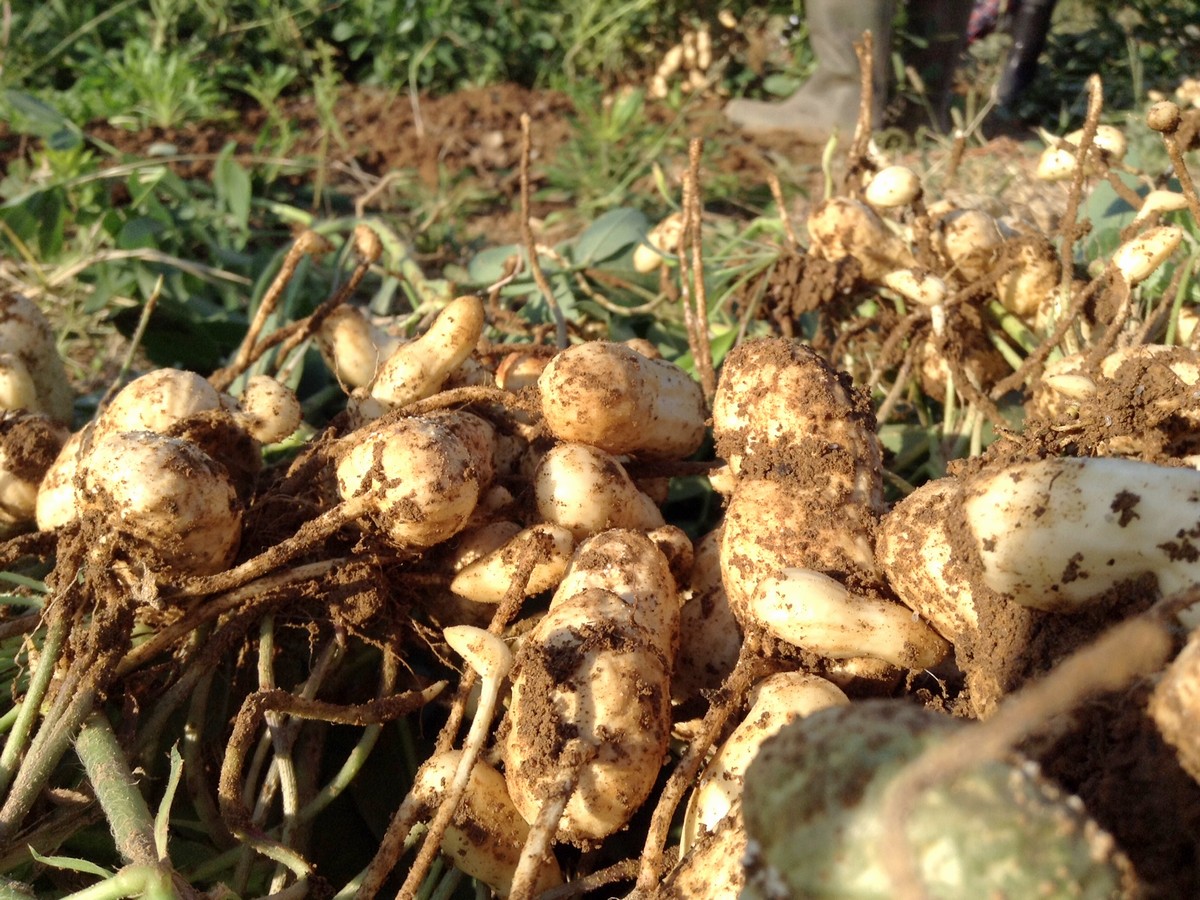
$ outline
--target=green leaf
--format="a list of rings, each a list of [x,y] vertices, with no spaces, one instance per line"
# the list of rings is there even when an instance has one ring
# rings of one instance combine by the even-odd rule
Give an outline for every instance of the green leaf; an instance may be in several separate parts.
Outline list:
[[[72,148],[82,142],[82,137],[79,127],[51,105],[28,93],[13,89],[6,89],[3,93],[3,105],[9,112],[8,118],[12,119],[16,129],[54,142],[56,147],[63,147],[63,142],[67,142],[65,148]],[[67,140],[71,134],[75,136],[74,143]]]
[[[60,856],[44,856],[36,851],[33,847],[29,846],[29,851],[35,861],[55,868],[79,872],[96,876],[103,879],[109,879],[115,877],[114,873],[86,860]]]
[[[641,211],[630,208],[618,208],[605,213],[598,218],[575,240],[575,259],[582,266],[592,266],[612,258],[645,237],[650,223]]]
[[[231,142],[225,145],[214,166],[213,173],[213,183],[218,203],[227,209],[239,229],[244,230],[248,227],[251,200],[251,179],[249,173],[231,156],[236,145]]]
[[[485,249],[474,257],[468,265],[467,270],[472,283],[479,285],[493,284],[505,276],[505,264],[511,257],[520,251],[515,244]]]

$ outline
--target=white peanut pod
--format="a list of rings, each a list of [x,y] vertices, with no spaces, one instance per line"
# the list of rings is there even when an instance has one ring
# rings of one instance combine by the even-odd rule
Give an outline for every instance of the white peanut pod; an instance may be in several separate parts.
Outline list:
[[[779,453],[822,459],[833,489],[848,491],[850,501],[882,512],[881,450],[869,401],[852,387],[849,377],[835,370],[810,348],[785,338],[770,338],[740,343],[724,360],[713,404],[712,419],[718,455],[727,461],[734,475],[740,476],[744,467],[762,474],[760,463],[768,468]],[[833,474],[828,464],[835,455],[843,462]]]
[[[1112,263],[1119,274],[1131,285],[1136,285],[1151,275],[1172,254],[1182,241],[1183,229],[1176,226],[1164,225],[1151,228],[1121,245],[1113,254]]]
[[[561,755],[569,742],[577,739],[595,755],[580,768],[576,787],[568,797],[558,830],[558,839],[573,842],[599,840],[620,830],[649,796],[666,755],[670,732],[669,663],[657,648],[654,638],[637,622],[634,609],[619,596],[598,588],[590,588],[551,609],[521,646],[514,669],[507,730],[503,742],[506,781],[514,803],[527,821],[533,821],[561,773]]]
[[[1093,146],[1114,161],[1119,162],[1123,160],[1127,150],[1127,141],[1122,130],[1112,125],[1100,124],[1096,129],[1092,142]],[[1065,136],[1064,141],[1078,148],[1082,140],[1083,129],[1078,129]]]
[[[927,308],[937,307],[943,305],[948,295],[948,289],[945,282],[937,276],[927,271],[910,269],[898,269],[884,276],[882,284],[911,302]]]
[[[705,831],[712,832],[731,811],[741,796],[745,771],[766,739],[777,733],[788,723],[821,709],[850,702],[842,690],[822,677],[800,672],[784,672],[770,676],[757,684],[751,693],[750,707],[743,719],[717,751],[704,770],[689,800],[681,840],[681,852],[687,853]]]
[[[69,436],[40,482],[35,507],[35,519],[39,530],[48,531],[62,526],[78,517],[78,505],[76,501],[74,482],[81,454],[84,432],[79,430]]]
[[[1200,783],[1200,630],[1193,630],[1184,648],[1161,675],[1150,700],[1148,711],[1166,742],[1175,748],[1180,764],[1196,781]]]
[[[1022,244],[1017,252],[1017,260],[1014,266],[996,280],[995,293],[1002,306],[1012,313],[1028,320],[1033,319],[1060,285],[1061,266],[1056,251],[1045,237],[1033,239]]]
[[[611,455],[585,444],[563,443],[555,446],[543,457],[533,476],[537,510],[543,520],[569,529],[577,539],[611,528],[653,529],[665,524],[661,512],[649,497],[637,489],[620,462]]]
[[[574,547],[574,539],[570,531],[559,526],[540,524],[520,531],[510,537],[500,546],[461,569],[451,582],[450,588],[452,592],[474,602],[494,604],[502,600],[517,574],[522,561],[528,552],[536,553],[536,559],[523,592],[524,597],[532,596],[554,587],[559,583],[567,569]]]
[[[1187,199],[1182,193],[1166,190],[1157,189],[1151,191],[1146,195],[1140,208],[1134,218],[1135,222],[1140,221],[1155,213],[1172,212],[1187,209]]]
[[[336,468],[339,493],[344,501],[370,493],[378,497],[373,516],[391,543],[402,548],[427,548],[452,536],[464,527],[476,505],[480,492],[478,473],[479,463],[466,445],[445,424],[422,418],[406,418],[370,431],[344,454]]]
[[[818,205],[808,219],[808,229],[811,241],[810,252],[820,258],[835,262],[851,256],[861,264],[863,277],[868,281],[877,282],[891,270],[914,266],[914,257],[903,241],[890,231],[868,204],[848,198],[833,197]]]
[[[438,314],[430,328],[421,336],[397,347],[385,361],[368,387],[368,393],[373,400],[389,408],[402,407],[430,396],[439,391],[451,372],[467,359],[481,336],[485,320],[482,302],[475,296],[462,296],[452,301]]]
[[[921,193],[920,179],[912,169],[901,165],[892,165],[882,169],[873,176],[864,191],[864,200],[873,207],[881,209],[888,209],[906,206],[912,203]]]
[[[559,440],[585,443],[616,455],[629,454],[660,458],[684,458],[696,450],[704,438],[706,413],[701,387],[677,365],[660,359],[649,359],[619,342],[590,341],[562,351],[547,365],[539,380],[544,421]]]
[[[749,604],[749,617],[768,633],[793,645],[829,658],[873,657],[903,668],[923,669],[936,665],[949,652],[949,644],[909,609],[897,603],[854,595],[839,582],[823,573],[805,569],[789,569],[760,582]]]
[[[374,325],[360,309],[341,304],[324,320],[316,336],[317,344],[323,357],[340,384],[348,388],[366,387],[374,378],[382,364],[402,342]]]
[[[24,411],[36,413],[43,410],[35,383],[24,362],[13,353],[0,353],[0,410],[13,412]]]
[[[441,851],[457,869],[489,886],[501,897],[508,896],[529,828],[510,798],[502,775],[484,760],[478,760],[474,765],[461,802],[442,838]],[[432,819],[454,775],[462,755],[462,750],[450,750],[431,756],[419,769],[405,804],[415,818]],[[562,883],[562,875],[553,857],[549,857],[540,870],[534,889],[537,894]]]
[[[174,574],[205,575],[222,571],[233,561],[241,537],[241,508],[226,469],[190,442],[148,431],[109,433],[96,442],[82,464],[82,494],[79,500],[80,514],[103,517],[136,554],[144,553],[150,562],[162,566],[158,574],[166,578]]]

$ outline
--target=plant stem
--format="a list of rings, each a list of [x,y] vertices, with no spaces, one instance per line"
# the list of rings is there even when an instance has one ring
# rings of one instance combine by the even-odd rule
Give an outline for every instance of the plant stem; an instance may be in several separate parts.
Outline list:
[[[155,847],[154,821],[144,798],[136,786],[136,781],[128,765],[125,754],[104,714],[96,711],[87,718],[75,739],[75,749],[110,825],[118,851],[128,863],[138,866],[158,867],[160,861]]]
[[[0,755],[0,795],[6,790],[11,782],[20,758],[26,746],[35,719],[52,678],[63,642],[69,630],[69,622],[65,616],[54,616],[49,625],[37,666],[32,676],[25,696],[20,703],[17,718]]]

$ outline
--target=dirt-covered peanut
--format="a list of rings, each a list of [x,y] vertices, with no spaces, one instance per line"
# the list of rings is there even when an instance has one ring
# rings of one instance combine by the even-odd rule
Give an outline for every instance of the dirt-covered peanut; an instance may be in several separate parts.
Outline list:
[[[373,380],[382,364],[400,344],[399,340],[372,324],[364,312],[356,307],[343,305],[336,308],[322,323],[317,335],[317,344],[323,357],[340,384],[350,389],[364,387]]]
[[[995,289],[996,297],[1007,310],[1029,321],[1034,320],[1054,292],[1059,289],[1061,280],[1061,269],[1057,253],[1048,239],[1040,235],[1028,236],[1017,245],[1010,259],[1013,263],[1012,267],[997,278]]]
[[[696,451],[704,437],[707,414],[700,385],[674,363],[645,357],[619,342],[590,341],[562,351],[547,366],[538,381],[544,421],[559,440],[585,443],[616,455],[628,454],[660,458],[683,458]]]
[[[178,575],[205,575],[224,570],[233,560],[241,538],[241,508],[226,469],[190,442],[148,431],[111,433],[100,438],[81,464],[82,492],[78,504],[83,517],[100,517],[126,551],[147,561],[159,579]]]
[[[619,461],[611,455],[585,444],[561,442],[545,454],[532,477],[538,514],[546,522],[566,527],[579,539],[609,528],[653,529],[665,524],[662,513],[649,497],[638,490]]]
[[[786,569],[761,581],[749,601],[748,620],[780,640],[828,658],[872,657],[900,667],[919,669],[933,667],[950,651],[947,642],[905,607],[895,602],[851,594],[841,583],[825,574],[806,569]]]
[[[368,387],[370,398],[387,408],[401,407],[430,396],[440,390],[450,373],[467,359],[481,336],[484,324],[484,308],[478,297],[461,295],[441,310],[428,330],[419,337],[397,347],[385,361]]]
[[[546,356],[522,351],[513,351],[505,356],[497,367],[495,375],[496,387],[515,393],[535,384],[550,361]]]
[[[489,886],[501,897],[507,897],[530,828],[510,799],[502,774],[484,760],[478,760],[473,766],[465,793],[441,842],[442,852],[454,867]],[[461,750],[450,750],[432,756],[421,765],[405,804],[421,819],[433,819],[463,755]],[[542,867],[535,888],[538,893],[562,883],[562,874],[551,857]]]
[[[35,522],[39,487],[70,435],[65,427],[46,415],[21,412],[0,413],[0,533],[12,533]]]
[[[868,700],[821,710],[788,725],[764,744],[746,772],[743,809],[748,839],[746,899],[851,897],[890,900],[898,895],[882,863],[882,852],[894,838],[885,832],[881,812],[885,791],[905,764],[964,725],[957,720],[896,700]],[[1029,762],[984,762],[923,791],[908,810],[903,823],[926,895],[939,898],[1072,896],[1086,898],[1115,898],[1134,888],[1132,871],[1110,836],[1089,818],[1080,802],[1057,789]]]
[[[580,768],[577,784],[566,803],[557,839],[572,842],[598,840],[621,830],[650,794],[666,755],[670,732],[670,667],[655,639],[638,621],[634,609],[620,596],[599,588],[589,588],[551,609],[520,647],[514,669],[507,729],[503,738],[505,776],[512,799],[526,821],[533,821],[561,772],[563,751],[571,740],[581,741],[595,756]]]
[[[765,477],[778,466],[788,467],[803,481],[814,465],[813,477],[830,481],[830,490],[842,494],[841,500],[882,512],[881,453],[869,398],[852,387],[848,376],[835,370],[809,347],[786,338],[768,338],[739,344],[725,358],[713,403],[713,427],[718,456],[726,460],[736,475],[747,469],[753,477]]]
[[[140,431],[166,433],[179,422],[204,412],[222,409],[224,405],[221,395],[206,379],[194,372],[170,368],[161,368],[147,373],[126,384],[100,412],[96,419],[94,440],[113,433]]]
[[[53,329],[44,314],[32,300],[15,291],[5,291],[0,297],[0,354],[8,354],[16,359],[24,373],[32,383],[35,399],[33,405],[22,406],[28,411],[44,413],[59,422],[70,425],[73,412],[73,394],[62,359],[57,350]]]
[[[713,831],[741,798],[745,771],[763,743],[790,722],[821,709],[851,702],[839,688],[821,677],[801,672],[784,672],[769,676],[758,683],[751,692],[749,708],[742,720],[717,751],[704,770],[689,800],[683,828],[681,851],[686,853],[704,833]]]
[[[48,531],[62,526],[78,517],[78,505],[76,501],[74,480],[82,450],[84,431],[79,431],[70,435],[45,473],[39,485],[35,506],[35,519],[39,530]]]
[[[500,602],[509,590],[527,554],[533,553],[534,562],[523,592],[524,596],[532,596],[555,587],[561,580],[567,569],[574,547],[574,539],[570,531],[559,526],[540,524],[512,533],[502,544],[464,566],[455,576],[449,588],[456,594],[474,602],[492,604]]]
[[[720,531],[715,529],[699,540],[695,547],[695,559],[684,595],[686,599],[680,611],[680,647],[671,683],[673,699],[677,704],[700,696],[702,691],[716,690],[736,664],[742,641],[740,626],[731,608],[722,582],[719,551]]]
[[[456,534],[467,522],[479,498],[478,462],[469,449],[444,423],[422,418],[406,418],[369,430],[338,462],[336,470],[339,492],[344,500],[372,493],[378,499],[372,517],[388,540],[400,548],[417,549],[430,547]]]
[[[913,255],[904,242],[888,228],[870,206],[857,200],[841,197],[833,197],[818,205],[808,218],[808,229],[811,240],[810,252],[819,258],[835,262],[850,257],[859,262],[864,279],[874,282],[880,280],[885,274],[898,268],[911,268],[915,262]]]
[[[995,262],[1001,245],[1004,239],[996,220],[984,211],[976,209],[959,209],[949,213],[939,220],[936,235],[936,246],[948,270],[948,276],[963,282],[972,282],[984,276]]]
[[[578,547],[551,601],[551,610],[568,602],[578,594],[594,589],[600,589],[618,596],[630,607],[634,619],[653,640],[655,645],[670,665],[677,653],[681,602],[678,589],[667,559],[652,540],[642,532],[625,529],[610,529],[583,541]]]
[[[1181,243],[1184,232],[1182,228],[1175,226],[1164,225],[1151,228],[1119,246],[1112,256],[1112,264],[1119,274],[1131,285],[1136,285],[1151,275]]]
[[[264,444],[276,443],[291,435],[299,426],[303,417],[300,402],[292,390],[272,377],[264,375],[254,375],[248,379],[239,402],[240,414],[239,421],[252,437]]]
[[[744,628],[752,619],[749,608],[751,598],[763,580],[778,575],[788,568],[805,568],[823,572],[849,574],[871,583],[879,579],[874,558],[875,517],[872,508],[855,502],[832,483],[815,479],[811,482],[768,479],[742,479],[729,503],[721,540],[721,562],[724,586],[732,609]]]

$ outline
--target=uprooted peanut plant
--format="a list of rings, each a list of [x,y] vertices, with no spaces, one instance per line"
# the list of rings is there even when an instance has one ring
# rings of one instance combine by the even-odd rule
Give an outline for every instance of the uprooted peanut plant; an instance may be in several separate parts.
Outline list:
[[[413,337],[349,303],[354,283],[379,259],[379,238],[365,225],[353,234],[355,274],[310,316],[275,328],[265,299],[239,352],[211,377],[161,368],[125,383],[73,434],[67,381],[37,307],[9,293],[0,330],[3,562],[28,600],[44,575],[44,606],[0,621],[18,665],[0,758],[0,858],[14,893],[91,887],[87,896],[449,896],[464,877],[501,896],[870,897],[1184,894],[1200,885],[1177,861],[1193,852],[1200,773],[1197,642],[1200,541],[1200,360],[1184,302],[1195,270],[1200,205],[1174,137],[1179,110],[1150,110],[1174,160],[1178,191],[1141,172],[1138,190],[1116,179],[1139,212],[1112,256],[1088,272],[1075,255],[1081,199],[1124,169],[1121,132],[1099,126],[1099,90],[1084,130],[1047,149],[1042,175],[1071,180],[1067,211],[1055,235],[925,195],[920,175],[852,145],[842,189],[812,211],[808,247],[786,243],[793,301],[766,310],[787,334],[743,340],[714,368],[704,295],[700,179],[689,175],[682,213],[635,250],[636,267],[681,276],[693,375],[643,341],[583,340],[558,323],[570,346],[499,339],[500,292],[451,300]],[[347,392],[344,412],[314,431],[284,375],[311,344]],[[722,497],[716,525],[669,498],[672,479],[701,477]],[[884,446],[887,426],[921,422],[935,408],[944,417],[923,448]],[[114,873],[74,861],[102,819],[112,832]],[[271,299],[302,256],[327,249],[312,232],[298,238]],[[967,455],[943,473],[911,462]]]

